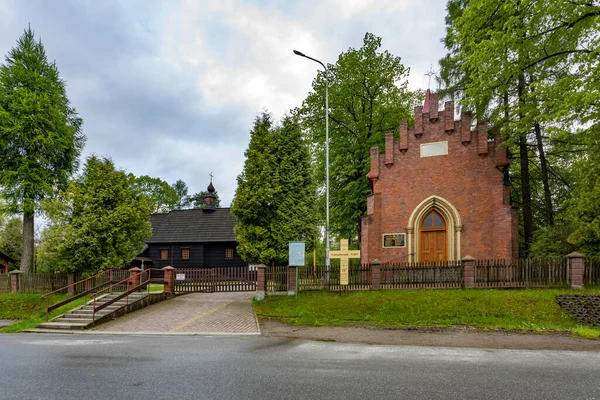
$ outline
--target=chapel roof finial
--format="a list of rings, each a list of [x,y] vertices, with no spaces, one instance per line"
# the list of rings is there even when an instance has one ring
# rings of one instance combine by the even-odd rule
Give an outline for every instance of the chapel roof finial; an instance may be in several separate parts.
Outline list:
[[[210,183],[208,187],[207,186],[207,191],[210,193],[214,193],[215,189],[212,183],[213,176],[212,172],[209,173],[210,179]]]

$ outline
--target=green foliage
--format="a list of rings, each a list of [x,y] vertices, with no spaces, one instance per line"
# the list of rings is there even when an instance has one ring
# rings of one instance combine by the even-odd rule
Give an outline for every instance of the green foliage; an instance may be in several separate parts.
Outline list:
[[[206,191],[201,191],[197,193],[189,196],[188,197],[188,201],[192,206],[192,208],[197,209],[204,209],[205,207],[204,197],[210,192]],[[215,197],[215,207],[217,208],[221,207],[219,196],[216,190],[212,193]]]
[[[597,77],[600,72],[600,38],[597,34],[600,28],[600,5],[596,2],[566,2],[562,0],[450,0],[448,4],[447,33],[444,40],[448,53],[441,61],[441,79],[447,92],[461,97],[463,106],[475,110],[476,119],[489,119],[492,131],[500,131],[508,143],[509,150],[520,163],[512,163],[509,180],[513,184],[514,202],[519,205],[523,232],[523,251],[527,249],[536,228],[532,251],[539,252],[548,247],[550,240],[560,238],[564,243],[565,234],[552,227],[555,221],[569,221],[569,231],[575,230],[570,212],[574,205],[569,196],[581,190],[572,186],[584,180],[574,167],[581,160],[594,156],[584,145],[585,140],[578,128],[597,124],[600,87]],[[569,242],[577,242],[577,229],[569,237]],[[586,197],[578,194],[580,200]]]
[[[78,158],[84,143],[84,137],[81,131],[82,120],[70,104],[66,94],[64,81],[60,79],[57,64],[49,62],[41,41],[36,41],[34,33],[29,27],[17,41],[17,46],[10,51],[0,69],[0,161],[0,183],[4,198],[8,200],[12,212],[23,212],[24,218],[28,221],[24,244],[24,257],[22,269],[28,272],[33,266],[33,218],[36,205],[43,199],[53,196],[58,188],[64,188],[70,175],[76,170]]]
[[[172,185],[172,189],[173,189],[176,195],[176,199],[175,210],[179,210],[187,208],[191,202],[188,196],[188,188],[186,183],[182,180],[178,180]]]
[[[151,236],[151,226],[149,220],[151,209],[146,196],[140,193],[135,177],[122,171],[116,170],[111,160],[91,156],[86,162],[82,175],[70,183],[68,190],[62,193],[60,199],[46,203],[45,208],[50,221],[50,227],[43,233],[43,243],[39,257],[44,270],[68,272],[84,272],[90,274],[103,270],[125,266],[140,252],[146,239]]]
[[[152,213],[165,213],[177,208],[179,200],[179,196],[175,189],[166,182],[158,178],[154,178],[144,175],[136,178],[135,184],[140,193],[144,194],[152,208]]]
[[[274,126],[269,113],[263,112],[255,119],[243,171],[238,177],[238,185],[231,210],[238,222],[235,229],[239,244],[238,251],[244,260],[269,264],[277,263],[282,264],[287,262],[289,241],[305,241],[310,249],[317,235],[317,223],[315,213],[316,189],[311,172],[308,149],[302,138],[302,132],[296,119],[289,116],[285,117],[281,126]]]
[[[0,251],[6,254],[17,261],[9,263],[9,270],[18,269],[19,261],[21,257],[23,245],[23,223],[21,218],[17,217],[11,217],[5,220],[0,220]]]
[[[57,186],[65,185],[69,176],[77,166],[77,158],[83,145],[84,138],[81,132],[82,119],[78,117],[76,110],[72,108],[66,95],[65,84],[60,78],[56,64],[48,61],[41,41],[36,42],[34,33],[29,27],[6,57],[5,62],[0,68],[0,151],[0,181],[7,199],[11,202],[13,209],[33,213],[34,203],[54,194]]]
[[[329,80],[330,160],[330,224],[332,234],[357,240],[361,215],[366,215],[366,198],[371,192],[366,175],[369,170],[369,147],[376,146],[383,148],[386,133],[396,132],[401,119],[412,119],[411,109],[423,97],[407,90],[408,69],[401,64],[401,58],[381,50],[381,38],[367,32],[364,38],[362,47],[358,49],[351,48],[340,55],[336,63],[328,66],[328,71],[319,71],[313,83],[313,90],[304,101],[299,113],[306,136],[314,153],[314,165],[318,184],[323,187],[325,180],[325,97],[326,73]],[[324,212],[324,202],[322,198],[320,203]]]

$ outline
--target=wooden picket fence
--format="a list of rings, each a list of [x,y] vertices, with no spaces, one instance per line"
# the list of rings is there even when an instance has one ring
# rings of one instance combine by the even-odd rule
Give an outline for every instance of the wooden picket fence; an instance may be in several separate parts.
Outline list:
[[[504,260],[476,260],[475,265],[475,287],[484,288],[505,287],[553,287],[568,286],[568,262],[567,258],[563,257],[558,259],[526,259]]]
[[[596,285],[600,285],[600,257],[585,257],[584,260],[583,285],[587,285],[592,286]]]
[[[10,293],[11,292],[11,288],[10,275],[6,274],[0,274],[0,294],[6,293]]]
[[[380,289],[410,289],[433,288],[461,288],[463,279],[462,274],[462,267],[460,261],[445,261],[441,262],[403,263],[381,264],[381,273]]]
[[[266,269],[266,292],[287,292],[288,288],[288,266],[273,266]]]
[[[63,288],[68,285],[68,274],[64,273],[57,274],[51,273],[24,273],[19,275],[19,292],[24,293],[40,293],[49,292]]]

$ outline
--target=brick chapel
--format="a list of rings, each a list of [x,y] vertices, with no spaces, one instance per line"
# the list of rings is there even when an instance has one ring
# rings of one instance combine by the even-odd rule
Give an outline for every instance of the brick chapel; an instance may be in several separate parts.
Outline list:
[[[478,121],[475,132],[471,128],[471,112],[462,112],[459,122],[454,120],[454,102],[446,102],[443,110],[438,110],[439,95],[428,90],[424,106],[415,107],[415,127],[409,127],[406,119],[400,122],[398,141],[391,132],[386,136],[385,151],[381,155],[378,146],[370,149],[370,170],[367,176],[373,191],[367,198],[367,215],[362,218],[361,241],[361,261],[366,264],[376,259],[382,262],[412,262],[458,260],[467,255],[480,259],[508,259],[518,257],[518,225],[516,211],[510,204],[510,187],[503,182],[503,172],[511,163],[499,136],[489,140],[487,121]]]

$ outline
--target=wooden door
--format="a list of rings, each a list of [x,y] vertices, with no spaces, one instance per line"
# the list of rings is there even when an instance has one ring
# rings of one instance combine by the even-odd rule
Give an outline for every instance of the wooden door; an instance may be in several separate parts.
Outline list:
[[[420,243],[419,261],[429,262],[440,261],[447,261],[446,227],[445,222],[440,214],[433,210],[424,218],[421,228]]]

